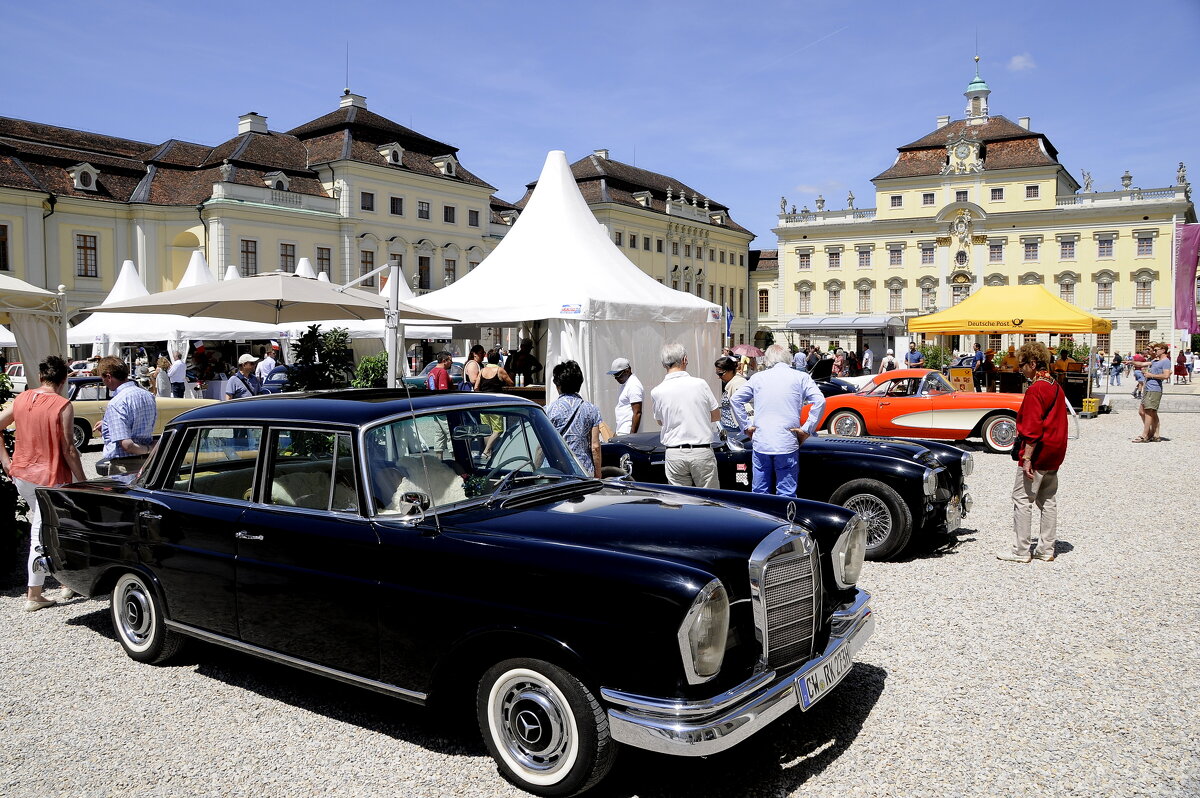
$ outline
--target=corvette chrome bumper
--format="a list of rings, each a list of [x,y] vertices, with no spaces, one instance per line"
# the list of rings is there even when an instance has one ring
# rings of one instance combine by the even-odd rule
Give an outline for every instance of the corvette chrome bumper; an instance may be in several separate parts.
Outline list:
[[[736,745],[798,705],[806,709],[826,694],[848,671],[839,673],[832,682],[820,681],[820,694],[809,698],[800,684],[807,679],[811,681],[827,666],[854,657],[874,631],[875,619],[869,604],[871,595],[859,589],[854,600],[834,613],[829,643],[820,655],[787,672],[767,671],[716,697],[691,701],[640,696],[607,689],[601,689],[602,698],[609,704],[608,716],[613,739],[632,746],[662,753],[686,756],[708,756]]]

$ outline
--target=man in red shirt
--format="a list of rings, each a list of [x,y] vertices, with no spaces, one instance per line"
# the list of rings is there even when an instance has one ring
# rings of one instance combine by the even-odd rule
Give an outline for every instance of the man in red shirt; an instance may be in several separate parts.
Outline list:
[[[1065,457],[1067,445],[1067,411],[1063,391],[1049,374],[1050,354],[1045,345],[1036,341],[1022,345],[1018,355],[1019,368],[1024,377],[1033,382],[1026,391],[1017,416],[1018,438],[1014,445],[1014,456],[1019,466],[1013,492],[1015,542],[1013,548],[997,553],[998,559],[1013,562],[1030,562],[1032,507],[1035,503],[1040,511],[1040,527],[1038,543],[1031,557],[1049,562],[1055,559],[1058,471]]]
[[[437,355],[437,363],[430,371],[427,378],[427,385],[430,390],[450,390],[451,386],[451,381],[449,371],[452,361],[452,356],[447,352],[443,351]]]

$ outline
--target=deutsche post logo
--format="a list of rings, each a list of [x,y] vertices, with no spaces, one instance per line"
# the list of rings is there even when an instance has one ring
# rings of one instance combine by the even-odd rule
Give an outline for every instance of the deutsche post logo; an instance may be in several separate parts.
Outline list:
[[[1024,319],[1018,318],[1014,318],[1012,321],[1012,326],[1019,327],[1023,325]]]

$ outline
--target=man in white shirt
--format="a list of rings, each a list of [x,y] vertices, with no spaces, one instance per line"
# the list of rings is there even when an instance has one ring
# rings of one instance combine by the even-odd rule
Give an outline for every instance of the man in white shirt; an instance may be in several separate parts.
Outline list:
[[[255,370],[255,374],[261,382],[265,382],[272,370],[276,368],[277,362],[274,356],[279,350],[279,345],[277,341],[272,340],[268,351],[264,352],[264,356]]]
[[[865,374],[871,374],[873,366],[873,353],[871,350],[869,345],[866,345],[862,353],[860,360],[860,365],[861,369],[860,373]]]
[[[719,404],[706,381],[687,374],[687,356],[683,346],[677,343],[667,343],[661,349],[661,361],[667,372],[664,380],[651,391],[654,416],[661,428],[660,439],[666,450],[665,465],[667,481],[673,485],[719,488],[716,457],[712,450],[713,425],[719,418]]]
[[[173,353],[173,361],[168,370],[168,380],[171,386],[172,396],[175,398],[184,398],[186,378],[186,365],[181,352],[177,351]]]
[[[753,465],[752,490],[756,493],[795,497],[798,479],[798,449],[813,434],[824,410],[825,399],[809,374],[789,368],[788,350],[780,345],[771,345],[764,355],[766,368],[752,376],[747,384],[736,391],[730,400],[739,428],[753,437]],[[802,427],[799,421],[803,405],[812,403],[807,421]],[[750,426],[745,405],[751,401],[754,407],[754,425]]]
[[[623,357],[617,357],[612,363],[611,369],[607,373],[615,378],[616,383],[623,385],[615,407],[616,435],[637,433],[640,427],[644,389],[639,379],[633,374],[629,360]]]

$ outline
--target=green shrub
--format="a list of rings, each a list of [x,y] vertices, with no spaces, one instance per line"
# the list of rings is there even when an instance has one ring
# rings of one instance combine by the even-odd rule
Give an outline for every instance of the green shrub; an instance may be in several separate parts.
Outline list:
[[[357,364],[351,386],[358,388],[373,388],[386,387],[388,382],[388,357],[386,351],[361,359]]]
[[[951,352],[948,348],[926,343],[918,347],[925,360],[925,368],[938,370],[949,364],[951,360]]]

